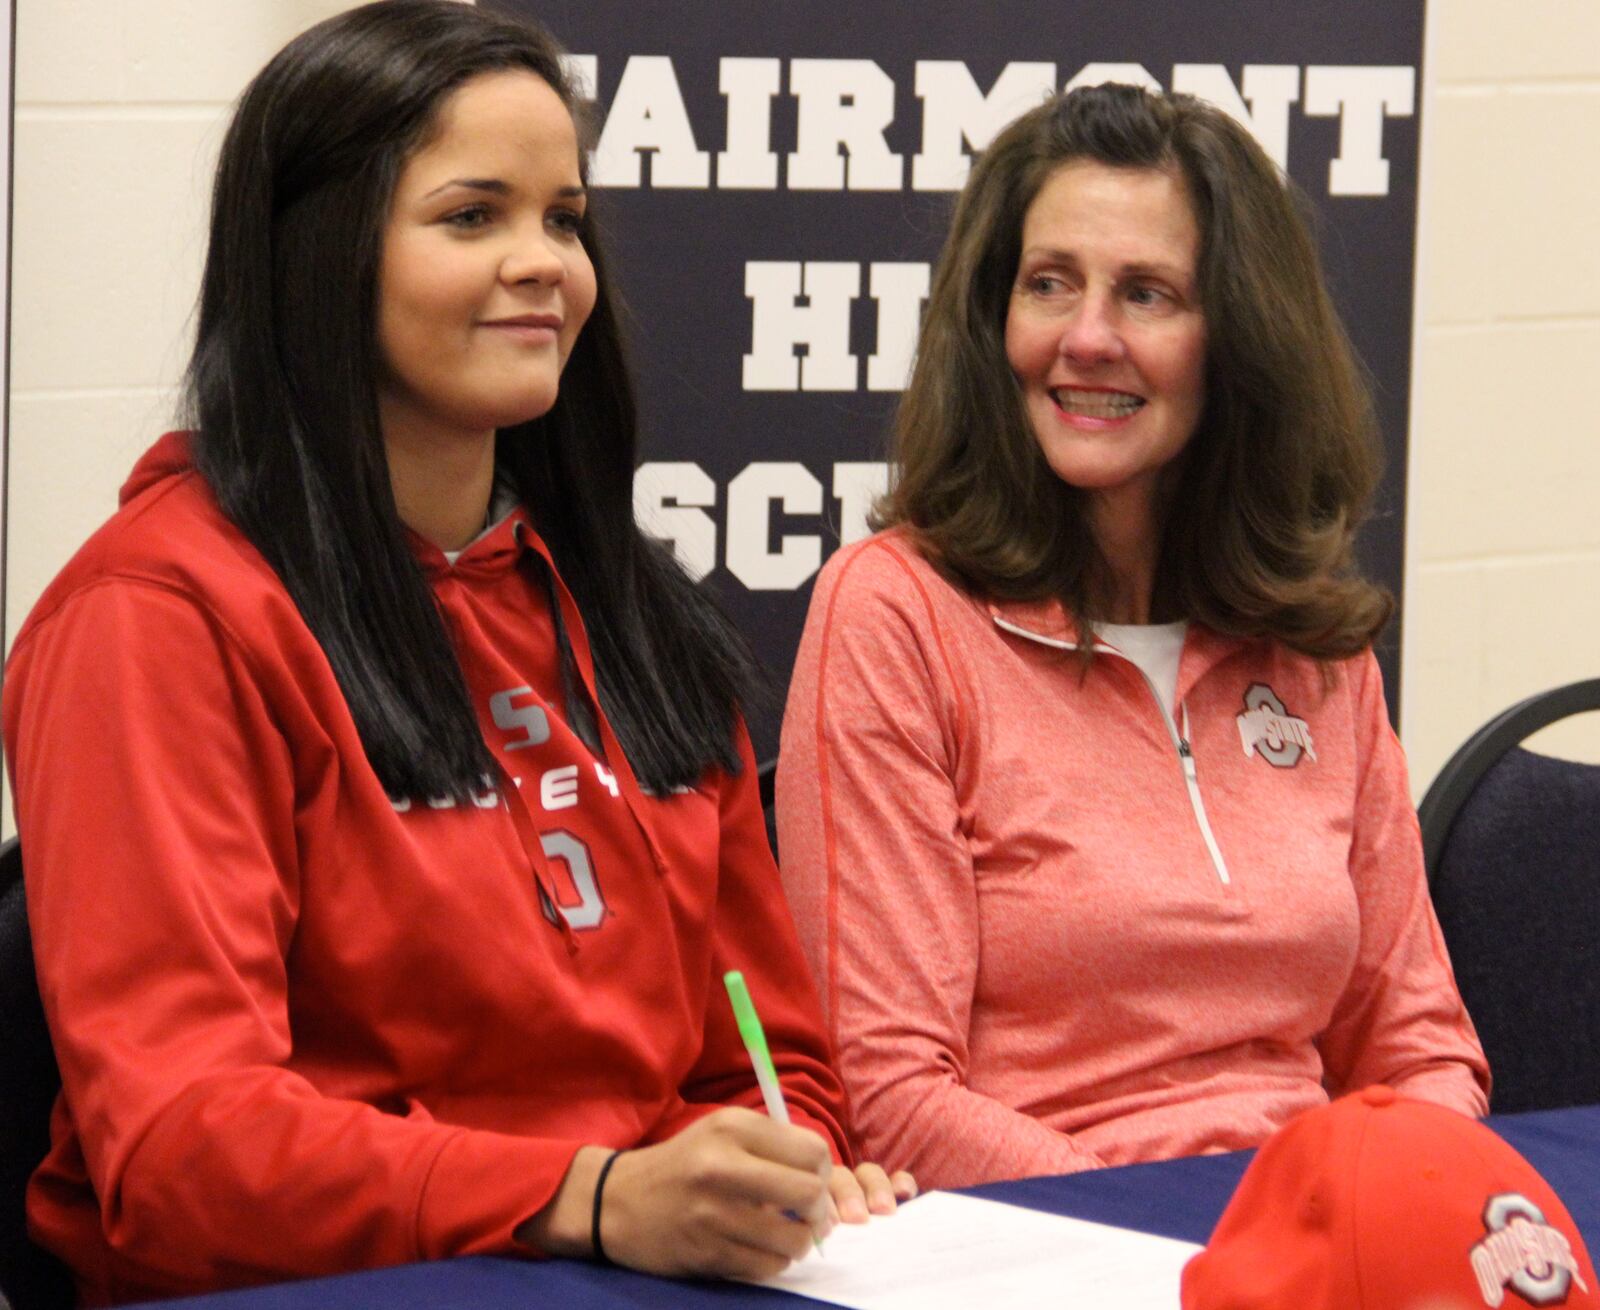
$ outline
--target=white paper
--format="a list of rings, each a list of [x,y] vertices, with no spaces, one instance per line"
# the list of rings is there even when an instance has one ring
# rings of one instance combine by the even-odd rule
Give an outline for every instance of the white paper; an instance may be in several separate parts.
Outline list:
[[[1177,1310],[1182,1266],[1200,1247],[1185,1242],[953,1193],[933,1192],[902,1205],[894,1216],[874,1218],[864,1225],[839,1224],[826,1239],[822,1256],[814,1252],[763,1284],[857,1310],[1016,1310],[1036,1306],[1106,1310]]]

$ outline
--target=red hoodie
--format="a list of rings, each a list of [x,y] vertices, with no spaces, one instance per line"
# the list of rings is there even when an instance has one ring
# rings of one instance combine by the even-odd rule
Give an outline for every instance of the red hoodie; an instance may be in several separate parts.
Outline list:
[[[528,552],[549,556],[519,509],[466,549],[453,564],[420,541],[416,550],[452,636],[485,738],[521,800],[488,789],[471,804],[393,803],[370,768],[330,665],[274,572],[220,510],[174,434],[145,455],[122,492],[122,507],[55,579],[17,636],[2,706],[41,990],[63,1078],[50,1151],[28,1194],[31,1231],[75,1270],[84,1301],[98,1304],[465,1253],[516,1252],[511,1231],[550,1199],[582,1143],[629,1147],[663,1140],[719,1104],[761,1105],[719,978],[740,967],[757,999],[794,1116],[847,1153],[840,1094],[766,841],[747,738],[738,777],[713,769],[695,789],[658,799],[641,794],[604,723],[607,769],[567,726],[547,588]],[[577,662],[592,685],[592,657],[569,594],[557,583]]]

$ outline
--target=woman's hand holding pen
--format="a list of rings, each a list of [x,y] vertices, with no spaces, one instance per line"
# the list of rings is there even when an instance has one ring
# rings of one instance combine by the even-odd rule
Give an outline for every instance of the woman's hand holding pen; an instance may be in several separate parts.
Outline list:
[[[825,1140],[813,1131],[777,1122],[758,1112],[730,1106],[706,1116],[667,1142],[626,1153],[616,1161],[605,1189],[601,1219],[602,1242],[609,1257],[620,1264],[658,1274],[759,1278],[770,1277],[806,1254],[814,1236],[824,1237],[838,1221],[865,1222],[869,1215],[892,1214],[898,1202],[917,1194],[912,1176],[900,1171],[891,1178],[877,1164],[862,1164],[854,1171],[833,1166]]]
[[[813,1132],[775,1122],[759,1112],[731,1106],[711,1113],[664,1143],[627,1152],[616,1161],[605,1187],[599,1227],[606,1254],[617,1263],[657,1274],[762,1278],[780,1271],[809,1248],[814,1234],[823,1235],[832,1227],[829,1180],[832,1168],[827,1144]]]
[[[892,1214],[899,1200],[916,1196],[916,1184],[909,1173],[897,1172],[892,1181],[878,1164],[861,1164],[854,1171],[834,1170],[829,1174],[829,1220],[864,1223],[871,1214]],[[790,1118],[762,1025],[741,970],[730,970],[724,974],[724,981],[741,1039],[747,1050],[769,1117],[787,1126]]]
[[[756,1111],[731,1106],[711,1113],[664,1143],[623,1152],[615,1161],[606,1179],[599,1218],[604,1253],[615,1263],[662,1275],[761,1278],[778,1273],[841,1220],[861,1223],[870,1215],[887,1214],[917,1191],[909,1174],[896,1173],[891,1180],[880,1166],[865,1163],[853,1171],[833,1167],[826,1142],[811,1130],[779,1123]],[[610,1152],[598,1147],[584,1147],[552,1203],[518,1229],[518,1239],[554,1255],[590,1256],[593,1193],[600,1165]]]

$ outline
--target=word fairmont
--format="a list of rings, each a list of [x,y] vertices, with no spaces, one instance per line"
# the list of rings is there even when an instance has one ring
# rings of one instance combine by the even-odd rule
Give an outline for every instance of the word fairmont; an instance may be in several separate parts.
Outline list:
[[[912,96],[920,107],[920,148],[907,160],[887,139],[905,103],[904,90],[875,60],[856,58],[721,57],[717,62],[718,89],[725,103],[713,167],[711,127],[691,121],[673,58],[661,55],[629,55],[607,105],[590,175],[598,186],[741,190],[879,191],[956,191],[966,182],[972,150],[982,150],[1007,122],[1060,89],[1117,81],[1188,93],[1212,102],[1243,124],[1281,168],[1288,169],[1291,114],[1297,104],[1305,117],[1339,119],[1338,154],[1328,163],[1328,195],[1378,197],[1389,194],[1389,164],[1383,153],[1384,120],[1414,115],[1416,78],[1413,66],[1244,64],[1237,83],[1225,64],[1174,63],[1167,88],[1139,63],[1090,62],[1063,81],[1056,62],[1010,61],[985,91],[962,60],[917,60],[912,73]],[[567,65],[588,98],[596,99],[602,70],[596,55],[573,55]],[[775,149],[775,126],[792,138],[793,149]]]

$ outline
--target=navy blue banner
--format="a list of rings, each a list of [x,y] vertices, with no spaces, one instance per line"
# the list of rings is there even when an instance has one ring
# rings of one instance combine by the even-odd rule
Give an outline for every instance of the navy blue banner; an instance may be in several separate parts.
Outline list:
[[[781,685],[787,676],[816,570],[835,547],[864,533],[867,508],[885,484],[888,419],[907,371],[929,271],[971,156],[1009,119],[1059,88],[1111,79],[1208,97],[1242,120],[1314,202],[1329,283],[1372,378],[1389,457],[1380,513],[1361,540],[1364,565],[1398,594],[1401,590],[1423,1],[1334,0],[1314,7],[1218,0],[1161,6],[1044,7],[1005,0],[980,7],[944,0],[912,6],[859,4],[642,6],[617,0],[494,0],[492,6],[537,17],[569,48],[603,123],[591,175],[628,319],[642,402],[646,458],[635,485],[638,516],[716,589]],[[777,706],[752,720],[759,757],[776,754]],[[1398,626],[1380,651],[1393,708],[1398,702]]]

